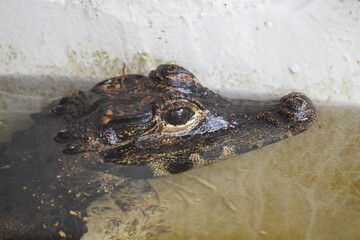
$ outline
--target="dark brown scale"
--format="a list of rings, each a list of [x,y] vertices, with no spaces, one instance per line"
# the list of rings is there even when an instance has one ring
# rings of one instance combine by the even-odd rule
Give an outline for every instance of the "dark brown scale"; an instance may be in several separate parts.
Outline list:
[[[57,106],[53,108],[52,108],[51,112],[56,116],[60,116],[65,114],[66,110],[64,106],[59,105]]]
[[[58,130],[56,137],[55,136],[55,141],[56,141],[60,143],[67,143],[71,141],[72,139],[72,134],[67,130],[60,130],[59,132]]]
[[[66,96],[64,97],[63,97],[59,100],[59,104],[64,104],[68,102],[70,98],[71,97]]]
[[[79,145],[72,144],[68,144],[70,145],[67,145],[65,149],[64,148],[63,153],[68,154],[74,154],[81,153],[85,151],[85,149]]]

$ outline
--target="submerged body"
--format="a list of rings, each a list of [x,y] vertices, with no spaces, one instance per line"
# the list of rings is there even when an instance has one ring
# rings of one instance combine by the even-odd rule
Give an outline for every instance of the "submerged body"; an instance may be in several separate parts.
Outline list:
[[[0,239],[79,239],[86,231],[87,214],[85,209],[93,201],[108,192],[122,188],[134,179],[154,177],[183,172],[192,168],[201,166],[275,142],[304,131],[315,122],[317,114],[312,102],[301,93],[292,93],[276,101],[227,100],[209,90],[201,85],[192,73],[176,65],[160,65],[156,70],[151,72],[148,77],[140,75],[126,75],[106,80],[96,85],[87,93],[81,92],[54,102],[42,112],[32,115],[35,123],[31,128],[14,134],[11,142],[0,148]]]

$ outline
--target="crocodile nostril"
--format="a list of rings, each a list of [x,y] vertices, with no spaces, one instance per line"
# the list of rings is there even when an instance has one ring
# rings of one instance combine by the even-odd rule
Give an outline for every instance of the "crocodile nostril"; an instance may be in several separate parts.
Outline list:
[[[317,117],[317,113],[315,108],[311,100],[301,93],[294,92],[289,94],[285,96],[281,99],[280,113],[291,121],[290,129],[294,131],[302,131],[306,129],[314,123]]]

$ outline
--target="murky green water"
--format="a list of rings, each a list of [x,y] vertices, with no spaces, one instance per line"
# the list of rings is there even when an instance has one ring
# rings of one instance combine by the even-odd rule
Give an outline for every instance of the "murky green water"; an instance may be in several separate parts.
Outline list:
[[[360,108],[320,107],[320,115],[318,123],[304,133],[281,142],[205,167],[169,177],[150,180],[149,183],[154,190],[146,196],[145,204],[134,201],[138,206],[131,212],[121,211],[114,203],[114,199],[121,196],[106,197],[92,204],[87,210],[90,216],[88,224],[89,231],[82,239],[207,239],[325,239],[360,239]],[[124,235],[123,230],[129,231]]]

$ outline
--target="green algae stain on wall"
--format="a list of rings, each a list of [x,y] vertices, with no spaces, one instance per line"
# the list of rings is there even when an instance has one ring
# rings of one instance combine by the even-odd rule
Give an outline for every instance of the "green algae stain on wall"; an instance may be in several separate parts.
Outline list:
[[[4,72],[8,72],[10,68],[11,65],[15,64],[19,64],[25,61],[25,57],[21,50],[16,49],[16,48],[11,45],[0,45],[0,71]]]
[[[150,53],[142,52],[138,52],[140,53],[134,55],[132,58],[132,64],[130,65],[130,69],[135,72],[147,75],[150,70],[154,69],[161,64],[175,64],[175,60],[173,60],[167,61],[159,57],[154,57],[149,54]]]
[[[74,73],[79,76],[103,76],[110,77],[123,74],[124,63],[125,65],[125,74],[134,73],[147,75],[150,70],[155,69],[159,65],[165,63],[175,63],[175,61],[164,60],[164,59],[155,56],[151,56],[149,53],[143,52],[139,52],[131,56],[126,55],[121,57],[119,56],[114,56],[108,52],[102,49],[100,49],[92,52],[88,52],[71,50],[66,52],[67,59],[67,63],[68,71]]]
[[[97,50],[92,52],[79,51],[71,50],[66,52],[67,60],[66,71],[64,68],[63,71],[66,75],[70,73],[81,77],[81,76],[85,77],[90,76],[104,76],[117,75],[121,72],[122,66],[121,60],[117,57],[112,57],[109,53],[104,50]]]
[[[123,67],[125,63],[125,74],[134,73],[147,75],[150,70],[155,69],[158,65],[166,63],[175,63],[175,61],[162,58],[149,53],[140,51],[134,54],[125,53],[120,56],[111,53],[103,49],[99,49],[92,51],[88,51],[68,49],[64,52],[65,59],[60,55],[48,64],[34,64],[29,58],[27,59],[21,49],[18,49],[11,45],[0,45],[0,72],[7,73],[14,73],[18,67],[23,70],[22,73],[34,74],[43,76],[60,76],[60,78],[74,76],[81,78],[85,78],[110,77],[123,74]]]

